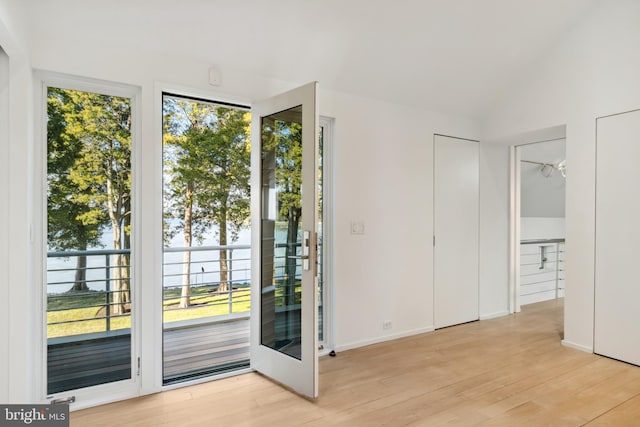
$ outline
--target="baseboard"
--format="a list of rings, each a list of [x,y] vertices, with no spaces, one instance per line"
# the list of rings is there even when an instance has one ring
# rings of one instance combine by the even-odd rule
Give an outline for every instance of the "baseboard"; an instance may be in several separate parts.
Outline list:
[[[364,340],[336,346],[335,349],[336,352],[344,351],[384,342],[406,337],[420,334],[425,333],[432,332],[436,329],[434,326],[424,328],[416,329],[395,334],[387,335],[370,339]]]
[[[563,346],[585,352],[589,353],[593,353],[593,348],[591,347],[586,346],[574,343],[566,340],[562,340],[561,342]]]
[[[479,320],[487,320],[500,317],[506,316],[510,314],[508,311],[504,310],[505,311],[501,311],[482,315],[480,315]]]

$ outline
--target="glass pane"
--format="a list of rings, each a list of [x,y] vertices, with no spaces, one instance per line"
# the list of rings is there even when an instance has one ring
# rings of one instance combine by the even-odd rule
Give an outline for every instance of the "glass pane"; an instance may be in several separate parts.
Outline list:
[[[302,105],[301,106],[262,118],[262,150],[261,154],[262,170],[262,222],[261,251],[262,255],[261,272],[261,344],[301,360],[301,290],[302,250],[301,246],[302,234],[301,230],[302,216],[301,198],[302,170]]]
[[[130,265],[132,225],[131,158],[131,99],[114,96],[49,87],[47,91],[47,286],[48,393],[56,393],[131,378],[131,318],[132,302]]]
[[[249,363],[250,265],[251,232],[250,227],[250,112],[245,109],[165,94],[163,100],[163,217],[164,239],[163,310],[163,382],[167,384],[247,367]]]

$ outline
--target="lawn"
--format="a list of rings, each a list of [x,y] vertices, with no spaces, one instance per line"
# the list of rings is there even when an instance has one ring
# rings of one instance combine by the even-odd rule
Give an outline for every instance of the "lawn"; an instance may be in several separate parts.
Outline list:
[[[107,331],[107,321],[105,317],[106,293],[101,291],[88,291],[50,295],[48,299],[47,326],[47,337],[51,338]],[[191,290],[191,305],[187,308],[179,308],[180,296],[180,289],[173,289],[165,290],[163,305],[164,323],[206,318],[230,314],[229,292],[217,293],[213,286],[193,286]],[[231,313],[248,313],[250,309],[250,289],[248,285],[243,285],[234,289],[232,295]],[[129,313],[121,316],[111,316],[108,330],[131,329],[131,317]],[[283,304],[283,282],[279,282],[276,288],[276,298],[278,306]],[[301,284],[298,279],[295,290],[295,303],[300,304]]]
[[[106,298],[105,293],[96,291],[79,293],[52,295],[48,297],[47,330],[48,338],[99,332],[104,332],[106,328],[105,309]],[[179,300],[179,290],[166,291],[163,303],[165,323],[219,316],[229,314],[229,293],[214,293],[210,287],[192,288],[191,307],[182,309],[178,308]],[[233,290],[232,313],[250,312],[250,291],[248,287],[240,287]],[[112,316],[110,322],[110,330],[126,329],[131,327],[131,316],[127,314],[116,317]]]

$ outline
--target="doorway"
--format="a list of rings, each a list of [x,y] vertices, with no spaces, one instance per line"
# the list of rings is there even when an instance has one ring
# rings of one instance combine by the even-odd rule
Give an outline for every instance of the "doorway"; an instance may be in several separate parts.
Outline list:
[[[259,147],[251,137],[251,112],[250,107],[165,92],[163,96],[163,228],[164,236],[163,269],[163,384],[167,386],[217,376],[243,372],[250,366],[250,321],[253,310],[251,306],[252,242],[250,194],[251,148]],[[331,303],[330,275],[331,252],[326,250],[331,241],[331,155],[332,119],[321,118],[318,143],[318,344],[331,348]],[[286,238],[277,245],[273,274],[289,283],[276,294],[286,302],[282,307],[287,309],[289,332],[277,342],[295,354],[297,347],[291,334],[301,326],[293,317],[298,311],[300,269],[295,260],[300,242],[286,243],[297,234],[277,229],[274,237]],[[276,119],[278,140],[285,150],[287,141],[296,141],[296,125],[285,126],[285,121]],[[291,195],[291,206],[285,208],[280,200],[271,210],[296,210],[296,199]],[[295,165],[299,151],[294,147],[286,161]]]
[[[511,304],[512,312],[519,312],[522,305],[564,297],[565,221],[565,197],[566,167],[565,138],[563,137],[535,141],[519,145],[513,147],[512,166],[513,174],[513,198],[515,205],[513,235],[513,246],[515,254],[513,261],[514,271]]]

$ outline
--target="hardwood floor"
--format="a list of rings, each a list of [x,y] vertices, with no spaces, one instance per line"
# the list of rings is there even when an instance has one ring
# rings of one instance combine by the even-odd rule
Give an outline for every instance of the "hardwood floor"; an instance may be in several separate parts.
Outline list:
[[[563,347],[560,342],[563,333],[562,300],[528,305],[517,315],[456,326],[429,333],[339,353],[335,358],[323,357],[320,364],[320,398],[314,403],[299,397],[258,374],[248,374],[75,412],[71,416],[71,426],[277,426],[398,426],[471,425],[484,426],[545,425],[640,426],[640,368],[613,360]]]

